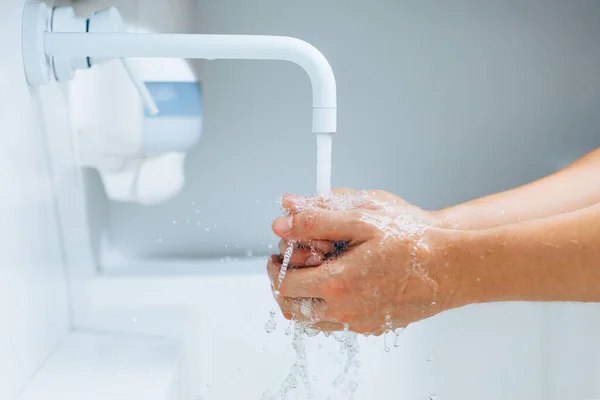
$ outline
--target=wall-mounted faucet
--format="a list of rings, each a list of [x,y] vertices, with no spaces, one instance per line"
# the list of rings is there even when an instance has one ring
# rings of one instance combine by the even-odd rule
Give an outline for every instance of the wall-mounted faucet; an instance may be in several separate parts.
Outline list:
[[[166,34],[138,34],[121,32],[120,16],[115,20],[116,9],[99,14],[93,14],[88,20],[76,18],[71,11],[63,11],[57,16],[43,3],[27,3],[24,7],[22,21],[22,48],[24,67],[27,80],[31,86],[45,85],[50,81],[51,71],[58,80],[67,80],[73,77],[72,70],[79,68],[88,68],[98,60],[120,58],[144,102],[146,109],[155,113],[155,106],[144,85],[127,62],[127,57],[172,58],[192,58],[212,60],[222,59],[284,60],[297,64],[307,72],[312,85],[312,101],[313,113],[312,130],[316,133],[334,133],[337,128],[337,100],[335,79],[330,65],[322,53],[310,44],[295,38],[274,36],[244,35]]]

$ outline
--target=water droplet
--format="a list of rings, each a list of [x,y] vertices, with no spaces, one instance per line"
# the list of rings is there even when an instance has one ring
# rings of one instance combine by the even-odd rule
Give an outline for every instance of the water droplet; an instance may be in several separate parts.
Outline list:
[[[208,232],[209,230],[210,232],[210,227],[205,227],[204,230]]]
[[[195,205],[196,204],[195,201],[191,201],[193,202],[190,204]]]
[[[211,389],[212,386],[210,384],[206,384],[205,388],[206,386],[206,389]]]
[[[433,306],[436,306],[437,303],[434,301],[430,304]]]
[[[287,336],[291,335],[292,331],[293,320],[292,319],[289,323],[287,329],[286,327],[285,335],[287,335]]]
[[[332,383],[332,386],[335,388],[337,388],[345,379],[343,375],[341,374],[339,374],[334,380]]]
[[[430,400],[438,400],[438,395],[434,393],[435,394],[430,394],[429,399]]]
[[[136,323],[137,322],[137,318],[136,317],[132,317],[131,319],[132,323]]]
[[[318,379],[319,378],[315,375],[313,375],[312,378],[312,380],[316,382]]]
[[[348,386],[349,391],[352,393],[358,388],[358,383],[355,381],[349,381]]]
[[[261,397],[260,400],[272,400],[274,399],[274,395],[268,390],[264,392]]]
[[[157,240],[159,241],[157,242],[162,242],[163,240],[163,239],[159,237]]]
[[[272,243],[271,245],[270,243],[268,246],[269,249],[272,249],[273,247]]]
[[[267,350],[267,348],[265,347],[263,347],[263,352],[266,352]]]
[[[197,225],[201,226],[203,224],[201,223],[203,222],[199,221],[198,220]]]
[[[175,224],[176,224],[176,220],[173,220],[172,223]]]
[[[389,352],[390,350],[390,348],[388,344],[388,337],[387,332],[384,332],[383,334],[384,344],[384,348],[386,352]]]
[[[253,251],[249,249],[245,251],[245,255],[248,257],[251,257],[253,255]]]
[[[427,362],[432,362],[434,359],[433,355],[432,357],[431,355],[427,360]]]
[[[275,314],[276,316],[275,310],[271,310],[270,313],[269,319],[268,320],[265,324],[265,330],[267,333],[271,333],[276,330]]]
[[[394,347],[399,347],[400,345],[400,337],[404,331],[404,328],[398,328],[400,329],[396,329],[395,334],[396,335],[394,343]]]

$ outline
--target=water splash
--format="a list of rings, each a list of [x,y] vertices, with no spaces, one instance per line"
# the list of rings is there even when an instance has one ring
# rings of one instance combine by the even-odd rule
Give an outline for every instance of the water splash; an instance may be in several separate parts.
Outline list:
[[[306,325],[295,320],[294,325],[294,335],[292,345],[296,353],[296,359],[290,371],[281,386],[278,392],[274,394],[269,391],[264,392],[260,400],[285,400],[290,392],[298,388],[301,381],[308,393],[308,398],[314,398],[314,394],[312,393],[308,370],[308,362],[305,343],[303,336],[305,332]]]
[[[390,237],[403,240],[409,240],[413,243],[410,248],[411,258],[411,262],[407,269],[407,271],[429,283],[434,291],[434,296],[437,294],[438,286],[437,282],[429,276],[428,272],[420,262],[419,253],[431,251],[424,239],[425,233],[433,226],[411,214],[390,209],[390,206],[372,199],[369,202],[379,206],[382,210],[386,211],[386,215],[375,214],[368,212],[363,212],[359,220],[376,228],[382,235],[382,239],[384,240]]]
[[[294,321],[290,321],[290,322],[285,332],[285,335],[288,336],[292,334],[293,322]]]
[[[335,332],[333,336],[340,344],[340,354],[343,365],[342,372],[338,374],[332,382],[332,386],[336,389],[341,387],[342,383],[347,382],[342,391],[348,398],[351,398],[358,387],[358,382],[352,378],[357,371],[361,363],[357,359],[359,351],[358,338],[358,334],[349,331],[349,325],[345,323],[343,332]]]

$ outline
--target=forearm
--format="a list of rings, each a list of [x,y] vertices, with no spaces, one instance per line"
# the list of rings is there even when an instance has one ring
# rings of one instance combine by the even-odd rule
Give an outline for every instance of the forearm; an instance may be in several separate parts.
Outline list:
[[[554,174],[518,188],[481,198],[436,212],[438,216],[447,226],[462,229],[483,229],[501,225],[541,218],[581,209],[600,202],[600,149],[590,153],[564,169]]]
[[[445,231],[445,256],[454,280],[450,282],[453,287],[455,306],[484,302],[505,301],[557,301],[600,302],[600,205],[590,207],[565,214],[483,230],[469,231]]]

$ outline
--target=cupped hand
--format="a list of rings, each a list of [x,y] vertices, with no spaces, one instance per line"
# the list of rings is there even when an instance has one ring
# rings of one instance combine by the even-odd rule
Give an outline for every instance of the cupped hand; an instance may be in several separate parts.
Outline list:
[[[428,317],[455,306],[453,299],[458,280],[458,272],[448,268],[444,260],[445,231],[435,215],[410,204],[395,195],[381,191],[355,191],[342,189],[327,197],[308,197],[285,195],[282,205],[289,215],[275,220],[272,230],[281,238],[280,251],[283,255],[290,242],[295,246],[286,276],[280,286],[278,279],[283,259],[281,255],[273,255],[268,262],[268,270],[275,296],[286,318],[292,318],[324,331],[347,329],[358,333],[379,334]]]

